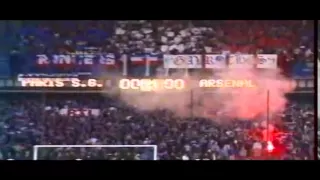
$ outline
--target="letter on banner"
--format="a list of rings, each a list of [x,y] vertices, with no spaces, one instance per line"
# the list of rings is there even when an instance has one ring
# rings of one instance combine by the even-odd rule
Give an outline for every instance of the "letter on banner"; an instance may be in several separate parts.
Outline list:
[[[111,53],[105,53],[101,54],[99,59],[99,63],[103,65],[115,65],[115,54]]]
[[[189,68],[201,68],[202,66],[201,55],[164,55],[164,68],[182,69]]]
[[[253,64],[254,59],[254,55],[244,54],[230,54],[229,59],[229,63],[228,67],[231,68],[253,68],[254,66],[254,62]]]
[[[259,62],[257,66],[257,68],[272,69],[276,69],[277,67],[277,62],[278,56],[275,54],[259,54],[258,57]]]
[[[49,64],[49,59],[47,55],[43,54],[39,54],[38,56],[37,54],[37,64],[41,65],[45,65]]]
[[[218,69],[226,68],[226,55],[222,54],[207,54],[209,55],[205,55],[205,68],[209,68]]]
[[[72,60],[70,55],[53,55],[53,60],[54,64],[64,65],[65,64],[67,65],[72,64]]]

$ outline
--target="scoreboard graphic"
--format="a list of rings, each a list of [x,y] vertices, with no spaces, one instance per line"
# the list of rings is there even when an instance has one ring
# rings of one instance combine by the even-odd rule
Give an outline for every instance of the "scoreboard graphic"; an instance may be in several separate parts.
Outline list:
[[[198,83],[193,82],[192,86],[189,81],[182,78],[180,79],[160,78],[162,79],[150,79],[144,78],[140,79],[130,78],[114,78],[74,77],[19,77],[17,78],[0,78],[0,89],[2,92],[7,91],[19,90],[21,91],[26,90],[30,91],[35,90],[48,90],[52,91],[55,90],[78,91],[85,91],[94,90],[99,91],[106,90],[112,88],[122,90],[150,91],[159,90],[178,90],[191,89],[192,87],[201,88],[209,88],[218,87],[218,80],[205,79],[201,79]],[[295,79],[297,86],[295,92],[308,93],[314,93],[314,78],[304,78],[302,79]],[[244,80],[242,81],[236,81],[237,85],[240,87],[252,86],[253,83],[248,80]],[[227,80],[222,84],[227,85],[236,85],[231,79],[229,83]]]

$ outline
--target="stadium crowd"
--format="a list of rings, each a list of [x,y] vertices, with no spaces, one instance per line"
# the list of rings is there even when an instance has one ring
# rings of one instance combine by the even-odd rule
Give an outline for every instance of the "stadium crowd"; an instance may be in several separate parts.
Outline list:
[[[294,94],[288,95],[289,102],[286,111],[272,118],[281,118],[283,122],[275,125],[282,132],[287,132],[274,138],[275,153],[265,153],[266,142],[261,142],[260,133],[250,133],[254,129],[261,129],[259,121],[245,120],[230,120],[231,123],[219,124],[209,119],[194,117],[185,118],[177,117],[171,111],[161,109],[149,112],[140,111],[121,102],[118,98],[99,94],[74,94],[0,93],[0,159],[11,159],[22,160],[33,159],[33,145],[101,144],[110,145],[157,145],[157,159],[164,160],[221,160],[244,159],[294,159],[299,160],[314,159],[314,103],[313,94]],[[137,54],[142,53],[169,54],[219,53],[226,51],[233,53],[279,53],[279,65],[288,76],[292,75],[291,70],[293,65],[299,61],[313,61],[313,21],[211,21],[207,20],[199,21],[175,21],[171,20],[155,21],[139,20],[141,21],[52,21],[12,22],[5,25],[10,30],[6,35],[11,36],[11,54],[18,54],[22,57],[28,54],[78,51],[88,47],[93,47],[97,50],[111,52],[118,54]],[[73,159],[152,160],[154,155],[153,148],[149,147],[123,148],[38,148],[38,159]],[[100,114],[82,113],[82,109],[98,109]],[[70,109],[75,107],[77,111],[70,114],[61,113],[60,109]],[[138,71],[144,68],[137,68],[130,65]],[[14,62],[14,66],[22,66]]]
[[[66,145],[76,144],[80,145],[89,144],[122,145],[158,145],[158,158],[166,160],[171,159],[245,159],[256,158],[252,149],[254,144],[259,143],[258,139],[249,132],[255,128],[257,121],[236,121],[220,125],[209,119],[192,117],[188,118],[175,117],[169,110],[161,110],[149,112],[144,112],[125,105],[115,98],[94,94],[83,96],[82,94],[76,95],[63,94],[57,95],[47,95],[45,99],[38,94],[1,94],[1,152],[2,158],[23,159],[32,159],[32,145]],[[299,101],[292,101],[285,112],[280,116],[284,121],[276,126],[287,134],[277,137],[274,143],[277,150],[281,150],[281,157],[274,156],[281,159],[313,159],[314,113],[313,105],[309,104],[312,100],[312,94],[307,99],[306,96],[300,97]],[[39,148],[38,159],[68,159],[72,158],[91,159],[110,159],[114,158],[123,159],[153,159],[153,148],[81,148],[44,148]],[[100,115],[86,115],[81,113],[63,114],[58,110],[67,107],[81,109],[85,108],[100,109]],[[262,142],[261,146],[266,147]]]
[[[283,69],[286,74],[292,74],[293,66],[300,61],[309,61],[313,62],[314,42],[314,30],[312,21],[266,21],[248,20],[244,21],[236,20],[220,21],[198,20],[186,21],[168,20],[156,21],[140,20],[138,21],[27,21],[23,21],[18,24],[18,21],[11,22],[8,29],[4,34],[9,37],[10,41],[5,41],[5,47],[11,47],[13,55],[19,54],[23,56],[33,54],[46,54],[61,53],[81,51],[85,49],[91,51],[111,52],[117,54],[140,54],[144,53],[151,54],[176,54],[181,53],[185,54],[206,53],[228,53],[271,54],[275,53],[278,54],[278,65]],[[11,68],[21,72],[18,63],[29,64],[17,57],[12,63]],[[131,70],[134,69],[139,72],[133,74],[139,74],[143,75],[141,68],[130,66]],[[157,67],[162,66],[161,62]]]

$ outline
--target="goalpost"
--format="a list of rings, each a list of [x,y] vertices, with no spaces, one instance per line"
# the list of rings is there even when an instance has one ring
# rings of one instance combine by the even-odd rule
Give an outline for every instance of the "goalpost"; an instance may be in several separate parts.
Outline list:
[[[149,160],[157,160],[157,145],[36,145],[34,146],[33,147],[33,160],[39,160],[39,149],[44,148],[148,148],[146,149],[151,148],[153,153],[152,155],[152,159]]]

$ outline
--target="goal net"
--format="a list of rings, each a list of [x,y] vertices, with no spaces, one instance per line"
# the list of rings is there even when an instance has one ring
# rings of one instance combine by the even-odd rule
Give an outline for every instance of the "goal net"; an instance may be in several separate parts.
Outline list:
[[[157,145],[35,145],[33,148],[33,160],[157,160]]]

